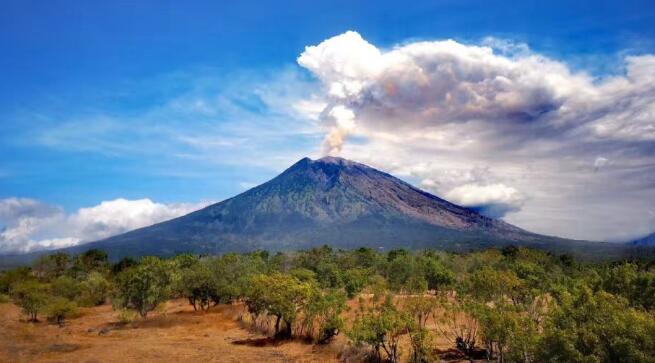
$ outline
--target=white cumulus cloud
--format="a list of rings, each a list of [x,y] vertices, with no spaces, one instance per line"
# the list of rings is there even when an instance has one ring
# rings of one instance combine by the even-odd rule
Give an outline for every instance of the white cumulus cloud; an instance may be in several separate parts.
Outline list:
[[[497,218],[502,217],[507,213],[519,211],[525,200],[524,196],[520,192],[514,188],[501,184],[480,185],[474,184],[467,184],[457,187],[446,193],[445,198],[452,202],[475,209],[488,216]]]
[[[21,198],[0,199],[0,226],[4,226],[0,231],[0,253],[15,252],[25,252],[42,249],[60,248],[97,240],[138,228],[150,225],[186,214],[206,206],[210,202],[190,203],[176,203],[166,204],[153,202],[149,199],[129,200],[121,198],[109,201],[103,201],[98,205],[81,209],[67,215],[62,208],[44,203],[33,199]]]
[[[622,68],[605,77],[593,76],[583,71],[575,71],[564,62],[534,52],[527,45],[490,37],[477,44],[465,44],[452,40],[406,42],[389,48],[376,47],[351,30],[309,47],[298,58],[298,64],[311,72],[322,85],[322,95],[311,95],[326,102],[318,118],[324,130],[323,153],[355,159],[420,183],[427,189],[441,196],[450,195],[457,202],[464,195],[493,195],[504,208],[484,211],[536,232],[583,239],[614,240],[651,232],[653,228],[647,212],[655,193],[655,55],[627,56]],[[522,199],[502,200],[510,190],[518,191]]]

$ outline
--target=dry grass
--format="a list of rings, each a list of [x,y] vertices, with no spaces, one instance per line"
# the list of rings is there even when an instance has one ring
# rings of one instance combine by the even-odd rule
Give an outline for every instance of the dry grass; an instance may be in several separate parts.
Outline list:
[[[184,362],[188,361],[249,363],[264,362],[359,362],[366,356],[362,350],[351,345],[342,333],[328,345],[317,345],[297,340],[279,342],[268,339],[272,325],[261,320],[255,329],[242,305],[220,305],[207,312],[196,312],[183,300],[172,300],[143,320],[139,319],[127,324],[119,320],[119,312],[113,311],[110,305],[81,309],[80,316],[69,320],[63,328],[46,322],[32,323],[25,322],[18,308],[12,304],[0,304],[0,362]],[[358,298],[349,302],[350,311],[346,313],[346,320],[352,320],[359,305]],[[452,344],[435,335],[435,345],[441,349],[451,348]],[[409,352],[409,341],[402,343],[403,357],[407,359]],[[371,296],[365,296],[364,301],[369,302]]]
[[[62,328],[45,322],[29,323],[23,321],[18,308],[11,304],[0,304],[0,362],[169,362],[192,361],[216,362],[336,362],[341,348],[339,341],[324,347],[301,342],[291,341],[273,345],[255,346],[233,342],[260,339],[266,336],[245,329],[234,319],[241,307],[226,305],[216,307],[206,313],[197,313],[182,300],[167,302],[164,309],[145,320],[139,320],[129,324],[120,323],[116,312],[108,305],[82,310],[80,317],[71,320]]]

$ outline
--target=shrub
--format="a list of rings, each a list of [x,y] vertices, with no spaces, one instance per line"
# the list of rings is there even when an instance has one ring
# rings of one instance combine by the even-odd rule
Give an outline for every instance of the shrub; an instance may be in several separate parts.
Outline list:
[[[347,294],[349,298],[353,298],[357,294],[368,284],[368,276],[372,273],[367,269],[358,268],[354,268],[346,271],[344,275],[344,287]]]
[[[119,322],[123,324],[127,324],[131,323],[136,319],[137,315],[137,313],[131,310],[127,309],[120,309],[118,313],[118,318]]]
[[[240,255],[231,253],[212,259],[207,262],[216,286],[215,296],[211,299],[216,303],[226,302],[231,301],[245,297],[247,291],[249,287],[251,277],[258,274],[267,272],[268,267],[260,254]]]
[[[24,314],[28,316],[30,321],[37,321],[37,314],[42,311],[47,302],[46,285],[33,281],[26,281],[15,284],[12,289],[12,296],[17,305],[19,305],[22,309]]]
[[[275,326],[275,337],[286,338],[291,337],[292,331],[292,325],[296,319],[298,311],[304,307],[314,290],[313,284],[303,282],[292,276],[287,274],[275,273],[276,274],[266,275],[262,274],[253,276],[250,281],[249,288],[247,293],[246,304],[251,314],[256,316],[263,313],[266,313],[276,317]],[[283,330],[280,330],[280,322],[284,323]]]
[[[48,303],[45,305],[44,310],[46,317],[50,320],[52,320],[61,326],[64,322],[65,318],[71,317],[73,315],[77,312],[77,305],[73,302],[63,297],[59,296],[53,296],[55,297],[50,297]]]
[[[320,344],[328,343],[333,337],[339,334],[344,325],[344,321],[340,314],[347,308],[345,295],[342,291],[336,290],[329,290],[325,291],[315,291],[312,295],[307,305],[304,310],[307,329],[311,331],[315,322],[318,323],[318,335],[316,340]]]
[[[7,271],[0,272],[0,293],[5,294],[9,294],[13,285],[20,282],[30,280],[34,280],[34,278],[31,274],[31,269],[27,267],[22,267]]]
[[[138,265],[137,261],[130,257],[124,257],[118,262],[112,265],[111,270],[113,275],[117,275],[124,270],[125,270],[131,267]]]
[[[293,276],[295,277],[299,280],[305,282],[316,282],[316,274],[314,271],[304,268],[295,268],[288,272]]]
[[[10,300],[8,296],[4,294],[0,294],[0,304],[7,303],[10,301]]]
[[[80,283],[71,277],[67,276],[60,276],[51,283],[50,288],[52,295],[63,297],[70,300],[75,300],[80,293],[81,289]]]
[[[539,361],[593,362],[650,362],[655,354],[655,320],[651,314],[629,307],[627,300],[603,291],[595,292],[585,286],[564,297],[561,305],[552,311],[541,343],[538,347]]]
[[[115,307],[135,309],[141,317],[146,318],[147,314],[168,298],[170,294],[170,278],[167,266],[163,261],[155,257],[146,257],[138,266],[125,270],[119,274],[117,285],[117,293],[114,301]]]
[[[381,349],[385,352],[389,361],[394,363],[399,361],[399,352],[398,348],[400,337],[407,332],[408,327],[411,323],[411,319],[404,313],[398,310],[392,303],[390,296],[388,296],[383,303],[360,313],[356,318],[351,329],[348,334],[353,341],[357,344],[366,344],[373,348],[376,358],[381,361]]]
[[[95,249],[91,249],[77,256],[74,260],[71,271],[75,277],[83,277],[93,271],[103,272],[109,270],[108,256],[106,252]]]
[[[208,310],[213,296],[216,296],[216,286],[209,268],[203,263],[195,263],[195,264],[183,269],[179,281],[179,286],[177,289],[182,296],[186,297],[195,310],[199,308],[204,311]]]
[[[70,256],[61,252],[48,255],[42,256],[33,263],[33,270],[36,276],[42,279],[50,280],[63,275],[69,267],[70,263]]]
[[[111,290],[111,285],[103,275],[95,271],[90,273],[87,277],[81,284],[81,290],[80,301],[85,306],[95,306],[104,304]]]

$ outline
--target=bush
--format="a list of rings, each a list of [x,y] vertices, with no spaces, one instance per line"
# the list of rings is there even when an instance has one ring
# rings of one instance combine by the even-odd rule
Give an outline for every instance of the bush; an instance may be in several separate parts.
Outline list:
[[[181,272],[179,282],[179,286],[176,288],[182,296],[186,297],[191,305],[192,305],[195,311],[199,308],[204,311],[208,310],[213,296],[217,296],[216,289],[216,285],[213,279],[210,271],[206,264],[197,262],[195,264],[185,268]]]
[[[38,313],[42,311],[47,302],[48,297],[46,293],[47,288],[46,285],[33,281],[26,281],[15,284],[12,289],[12,296],[17,305],[19,305],[22,309],[24,314],[28,316],[30,321],[36,322]]]
[[[131,310],[127,309],[120,309],[118,313],[118,319],[120,323],[124,324],[128,324],[132,322],[136,319],[137,315],[137,313]]]
[[[65,318],[69,318],[77,312],[77,305],[73,302],[63,297],[57,296],[49,297],[49,301],[46,305],[44,309],[47,318],[55,322],[61,326],[64,322]]]
[[[77,256],[74,260],[71,272],[75,277],[83,277],[93,271],[104,272],[109,269],[108,256],[106,252],[95,249],[91,249]]]
[[[398,362],[399,354],[398,348],[400,337],[407,332],[407,328],[411,323],[411,318],[396,308],[392,302],[389,295],[383,303],[370,309],[364,311],[358,314],[348,334],[353,341],[357,344],[365,344],[373,348],[374,354],[378,361],[382,361],[380,348],[386,353],[388,361],[395,363]]]
[[[124,270],[125,270],[131,267],[138,265],[137,261],[130,257],[124,257],[118,262],[113,265],[112,264],[111,270],[113,275],[117,275]]]
[[[170,294],[170,277],[167,266],[163,261],[155,257],[146,257],[138,266],[122,271],[118,277],[116,298],[114,299],[115,307],[135,309],[143,318],[147,317],[147,314],[168,298]]]
[[[343,329],[344,323],[341,313],[347,309],[346,301],[346,297],[343,291],[337,290],[329,290],[325,291],[315,291],[312,295],[307,305],[304,310],[305,322],[310,334],[313,329],[314,323],[317,323],[318,331],[318,335],[316,339],[319,344],[323,344],[327,343]]]
[[[103,275],[95,271],[90,273],[87,277],[81,284],[80,302],[85,306],[95,306],[104,304],[111,290],[111,285]]]
[[[276,317],[275,324],[275,336],[281,338],[289,338],[292,334],[292,326],[296,319],[298,312],[302,309],[314,292],[314,287],[311,283],[302,282],[296,278],[287,274],[276,273],[269,275],[262,274],[253,276],[250,281],[249,288],[247,293],[246,304],[252,315],[259,315],[265,313]],[[284,322],[284,326],[280,329],[280,322]]]
[[[70,263],[70,256],[62,252],[53,254],[42,256],[33,263],[33,270],[35,275],[41,279],[50,280],[63,275],[69,267]]]
[[[629,307],[627,300],[603,291],[595,292],[585,286],[564,297],[560,306],[552,310],[538,353],[539,361],[593,362],[650,362],[655,354],[655,320],[651,314]]]
[[[34,280],[34,278],[31,274],[31,269],[27,267],[22,267],[7,271],[0,272],[0,293],[5,294],[9,294],[13,285],[20,282],[30,280]]]
[[[354,268],[346,271],[344,275],[344,287],[348,297],[352,298],[362,290],[368,283],[368,276],[372,273],[367,269],[358,268]]]
[[[8,296],[4,294],[0,294],[0,304],[6,303],[10,302],[10,300]]]
[[[296,268],[289,271],[289,275],[290,274],[295,277],[299,280],[305,282],[316,282],[316,274],[314,271],[304,268]]]
[[[63,297],[70,300],[76,300],[81,290],[81,286],[76,280],[71,277],[67,276],[60,276],[51,283],[50,288],[52,295]]]

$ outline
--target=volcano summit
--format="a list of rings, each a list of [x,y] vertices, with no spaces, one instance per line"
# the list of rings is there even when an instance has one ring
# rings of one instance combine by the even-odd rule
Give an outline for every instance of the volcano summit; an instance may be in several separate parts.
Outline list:
[[[66,249],[66,252],[74,253],[93,248],[105,250],[114,259],[126,256],[156,255],[167,256],[185,252],[208,254],[215,254],[263,249],[274,251],[303,249],[326,244],[336,248],[370,247],[378,249],[409,248],[433,248],[458,251],[513,244],[537,247],[557,253],[572,253],[580,255],[615,255],[619,249],[617,245],[597,242],[576,241],[534,234],[502,221],[484,216],[471,209],[456,205],[412,186],[396,177],[359,163],[336,157],[325,157],[317,160],[303,158],[273,179],[236,196],[181,217],[98,241]]]

